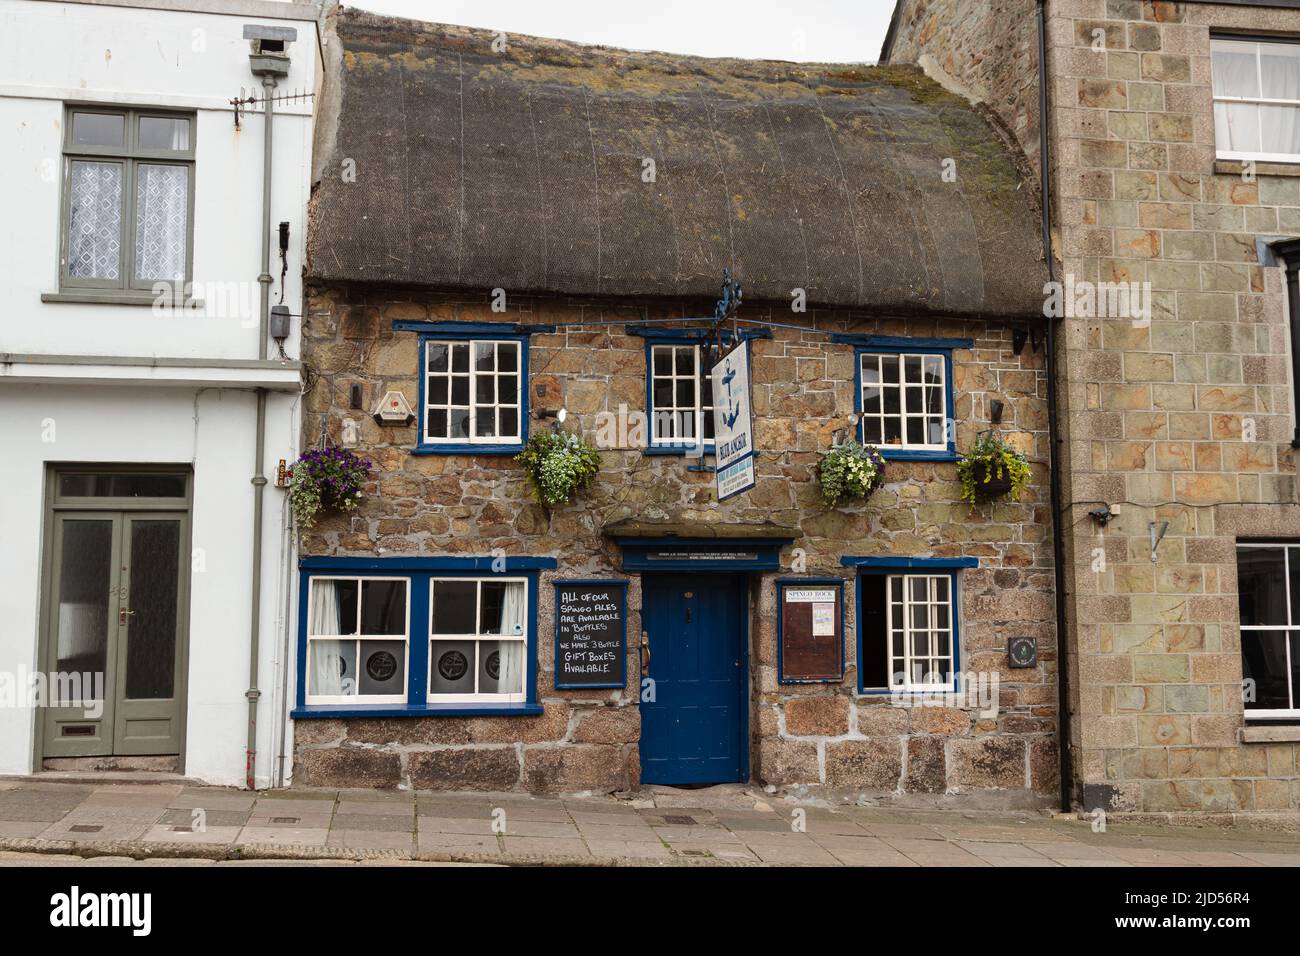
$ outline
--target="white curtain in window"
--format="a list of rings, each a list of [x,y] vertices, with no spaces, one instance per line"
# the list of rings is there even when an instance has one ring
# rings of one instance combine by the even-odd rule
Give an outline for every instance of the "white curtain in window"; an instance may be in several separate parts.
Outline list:
[[[309,609],[309,635],[332,635],[340,633],[340,607],[336,581],[317,579],[311,582],[311,601]],[[309,691],[313,696],[339,695],[343,693],[342,678],[334,651],[335,642],[312,641],[315,651],[310,657],[311,669]]]
[[[503,640],[500,645],[499,693],[519,693],[523,692],[525,640],[508,641]],[[526,634],[525,612],[526,608],[526,591],[524,581],[507,584],[503,605],[501,634],[506,635],[522,636]]]
[[[1212,87],[1214,96],[1256,97],[1260,95],[1256,44],[1248,42],[1215,40],[1212,46]]]
[[[1271,45],[1262,45],[1260,67],[1265,97],[1273,99],[1300,100],[1300,49]],[[1263,153],[1300,154],[1300,114],[1295,107],[1265,106],[1260,110],[1260,126]]]
[[[141,164],[137,167],[137,230],[135,243],[136,278],[146,280],[184,281],[185,277],[188,212],[188,167],[173,165]]]
[[[75,278],[118,279],[121,245],[122,170],[120,163],[79,161],[70,163],[70,210],[68,248],[68,274]]]

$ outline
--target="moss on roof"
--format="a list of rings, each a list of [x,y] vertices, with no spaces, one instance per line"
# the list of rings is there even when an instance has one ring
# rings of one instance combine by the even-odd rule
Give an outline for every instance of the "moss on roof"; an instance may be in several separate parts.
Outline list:
[[[499,53],[492,32],[342,11],[334,22],[341,46],[340,111],[331,141],[321,143],[327,171],[350,158],[358,171],[355,183],[327,174],[314,197],[310,271],[319,279],[609,296],[713,296],[725,267],[743,282],[748,298],[787,301],[796,287],[814,304],[957,314],[1024,314],[1039,311],[1044,273],[1034,188],[1025,188],[1023,161],[975,108],[912,68],[704,58],[617,50],[511,34]]]

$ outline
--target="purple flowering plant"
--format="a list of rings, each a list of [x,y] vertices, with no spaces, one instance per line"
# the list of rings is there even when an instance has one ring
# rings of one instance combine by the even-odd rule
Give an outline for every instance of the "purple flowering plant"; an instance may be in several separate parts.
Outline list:
[[[313,525],[318,514],[326,510],[349,512],[356,508],[362,497],[362,485],[369,475],[372,463],[345,449],[326,448],[308,450],[298,458],[293,467],[290,482],[290,500],[295,517],[301,529],[306,530]]]

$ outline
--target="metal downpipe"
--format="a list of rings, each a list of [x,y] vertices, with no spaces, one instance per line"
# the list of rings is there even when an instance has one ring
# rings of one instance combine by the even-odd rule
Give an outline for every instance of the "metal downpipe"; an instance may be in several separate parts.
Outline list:
[[[258,689],[262,598],[261,589],[264,495],[267,480],[264,473],[267,392],[259,387],[257,394],[255,466],[251,481],[254,488],[252,560],[251,565],[252,582],[250,622],[248,709],[246,756],[246,789],[255,790],[258,702],[261,695]],[[273,97],[276,81],[274,75],[266,74],[263,78],[264,116],[264,143],[262,209],[262,272],[258,280],[261,287],[258,358],[266,360],[270,310],[271,202],[273,127]]]
[[[1072,811],[1072,780],[1071,725],[1069,703],[1068,642],[1064,537],[1062,533],[1063,501],[1061,478],[1057,367],[1057,318],[1048,316],[1046,320],[1045,364],[1046,368],[1049,436],[1049,490],[1052,519],[1058,684],[1058,738],[1061,811]],[[1051,229],[1051,180],[1049,130],[1049,105],[1046,30],[1046,0],[1036,0],[1039,89],[1039,131],[1042,237],[1049,281],[1056,282]]]

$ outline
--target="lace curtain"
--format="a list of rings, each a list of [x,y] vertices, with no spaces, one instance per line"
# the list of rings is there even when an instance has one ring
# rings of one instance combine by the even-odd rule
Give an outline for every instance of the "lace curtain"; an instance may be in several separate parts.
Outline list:
[[[71,162],[70,180],[69,273],[74,278],[117,280],[120,276],[122,181],[123,166],[119,163],[78,161]]]
[[[141,164],[137,168],[135,257],[137,278],[143,280],[183,281],[185,277],[188,206],[188,170],[185,166]]]

